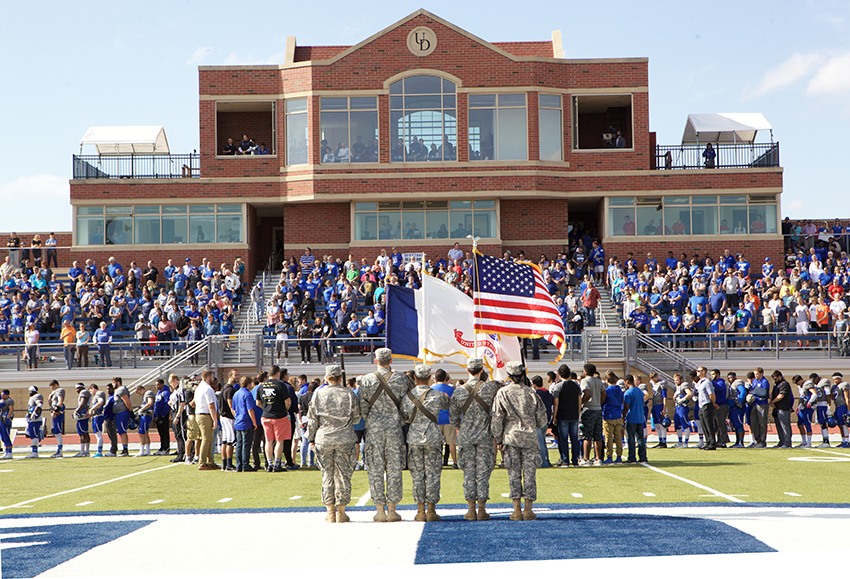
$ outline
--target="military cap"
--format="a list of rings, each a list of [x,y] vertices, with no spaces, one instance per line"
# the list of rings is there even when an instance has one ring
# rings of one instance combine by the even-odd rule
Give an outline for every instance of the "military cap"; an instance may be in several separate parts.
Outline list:
[[[386,362],[391,360],[392,356],[392,351],[388,348],[380,348],[375,351],[375,359],[380,362]]]
[[[506,372],[511,376],[521,376],[524,370],[523,366],[521,362],[508,362],[506,365]]]
[[[328,377],[338,377],[342,376],[342,370],[340,365],[330,365],[326,367],[325,376]]]
[[[421,379],[428,378],[431,374],[431,366],[426,364],[417,364],[414,369],[414,373],[417,378]]]
[[[467,370],[475,372],[483,369],[483,360],[480,358],[470,358],[467,362],[466,366]]]

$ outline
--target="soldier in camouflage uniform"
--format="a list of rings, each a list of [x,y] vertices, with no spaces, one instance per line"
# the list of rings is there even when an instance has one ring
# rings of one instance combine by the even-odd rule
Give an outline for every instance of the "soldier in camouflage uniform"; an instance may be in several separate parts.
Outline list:
[[[310,403],[307,418],[307,433],[311,448],[315,450],[317,461],[322,472],[322,500],[327,508],[326,522],[349,522],[350,518],[345,514],[345,508],[351,497],[351,479],[354,469],[356,436],[354,432],[354,426],[360,419],[361,414],[358,400],[353,391],[345,387],[341,382],[342,371],[340,365],[331,365],[326,368],[327,386],[315,391]]]
[[[402,400],[401,410],[404,418],[410,425],[407,435],[408,453],[408,466],[412,480],[413,501],[417,503],[418,513],[413,520],[432,522],[438,521],[442,518],[435,512],[435,504],[439,502],[442,465],[441,449],[444,437],[437,423],[439,412],[449,408],[449,399],[444,393],[430,388],[431,367],[424,364],[417,364],[414,370],[416,385]]]
[[[489,499],[489,483],[491,474],[495,466],[495,453],[493,436],[490,431],[490,414],[494,397],[503,384],[497,381],[483,382],[483,360],[477,358],[468,360],[467,368],[470,378],[465,384],[455,389],[450,401],[450,424],[458,430],[457,444],[458,462],[464,473],[463,490],[469,509],[464,518],[468,520],[487,520],[491,517],[486,513],[486,503]],[[478,512],[474,509],[478,500]]]
[[[510,495],[513,502],[514,510],[510,516],[510,520],[533,520],[537,518],[532,510],[533,502],[537,499],[536,470],[542,463],[536,429],[544,427],[548,423],[546,410],[542,401],[530,387],[524,384],[522,363],[510,362],[506,366],[510,382],[497,393],[493,403],[491,422],[491,432],[502,450],[509,477]],[[521,498],[525,498],[525,511],[521,510]]]
[[[399,407],[402,399],[412,385],[408,376],[391,370],[392,352],[387,348],[379,348],[374,352],[377,371],[366,375],[361,379],[359,393],[361,414],[365,421],[366,433],[366,443],[365,460],[367,468],[371,496],[377,512],[374,518],[376,522],[401,521],[401,516],[396,513],[396,505],[403,497],[402,477],[404,442],[402,434],[402,419]]]

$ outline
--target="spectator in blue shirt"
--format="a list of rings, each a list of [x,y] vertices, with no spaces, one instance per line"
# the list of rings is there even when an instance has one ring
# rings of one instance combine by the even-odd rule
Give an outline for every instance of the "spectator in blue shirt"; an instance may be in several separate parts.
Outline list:
[[[625,377],[625,383],[628,388],[623,396],[623,413],[628,443],[628,463],[633,463],[637,461],[643,463],[647,462],[646,447],[644,435],[645,419],[643,407],[644,395],[642,391],[635,386],[634,377],[628,373]]]
[[[256,469],[251,466],[250,462],[254,431],[257,427],[257,407],[255,401],[255,397],[252,393],[253,378],[248,377],[241,377],[238,388],[235,392],[232,401],[234,417],[234,426],[236,433],[236,441],[234,452],[236,459],[236,472],[252,472]]]
[[[100,367],[112,367],[111,354],[111,343],[113,338],[112,333],[108,328],[106,322],[101,322],[99,327],[94,334],[94,341],[97,345],[100,359],[99,362]]]
[[[602,405],[602,413],[604,433],[606,448],[606,458],[601,464],[621,464],[623,447],[623,391],[618,383],[618,378],[614,372],[610,371],[606,374],[607,386],[605,392],[604,401]],[[616,460],[611,459],[616,445]],[[642,403],[640,409],[642,414]]]

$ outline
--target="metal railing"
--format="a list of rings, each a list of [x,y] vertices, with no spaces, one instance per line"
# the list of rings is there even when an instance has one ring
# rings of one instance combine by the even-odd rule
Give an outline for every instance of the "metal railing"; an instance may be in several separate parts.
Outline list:
[[[164,378],[170,371],[187,364],[195,366],[200,360],[201,354],[209,350],[211,338],[189,343],[185,342],[182,343],[185,348],[177,355],[132,382],[128,387],[131,391],[136,386],[140,384],[147,384],[158,378]],[[195,371],[199,371],[210,365],[209,360],[210,356],[208,354],[207,363],[203,366],[195,369]]]
[[[689,359],[732,360],[767,359],[830,359],[850,356],[850,341],[839,340],[829,332],[814,332],[804,335],[789,333],[755,331],[747,333],[690,334],[641,334],[636,332],[638,341],[646,346],[645,351],[640,354],[650,360],[659,357],[652,350],[658,350],[666,355],[671,353],[676,356],[678,361],[687,361],[690,365],[688,369],[695,368]]]
[[[768,143],[712,144],[716,153],[715,168],[742,168],[765,167],[779,167],[779,143]],[[698,169],[705,168],[705,160],[702,155],[706,148],[706,145],[656,145],[655,169],[661,170],[690,169]],[[668,151],[670,154],[669,163],[667,157]]]
[[[189,154],[156,154],[88,155],[73,155],[73,179],[158,179],[195,178],[200,177],[200,155],[196,153]]]

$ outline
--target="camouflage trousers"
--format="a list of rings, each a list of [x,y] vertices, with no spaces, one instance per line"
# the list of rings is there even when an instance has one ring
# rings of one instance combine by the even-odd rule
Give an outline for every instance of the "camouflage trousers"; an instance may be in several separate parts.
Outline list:
[[[442,459],[441,445],[408,445],[408,467],[412,480],[412,495],[414,503],[438,503],[440,499]]]
[[[493,443],[489,442],[485,444],[471,445],[458,445],[457,449],[458,461],[459,466],[463,471],[464,480],[463,485],[465,501],[489,501],[490,478],[495,465],[495,452]]]
[[[523,499],[534,502],[537,498],[536,470],[542,463],[542,458],[538,447],[526,448],[503,445],[504,464],[508,472],[510,497],[512,500]]]
[[[326,505],[347,505],[351,499],[351,480],[355,463],[355,444],[345,445],[316,445],[316,460],[322,472],[322,502]]]
[[[397,504],[401,501],[403,494],[402,479],[404,439],[399,428],[383,430],[367,430],[366,437],[365,462],[367,469],[371,498],[375,505]]]

